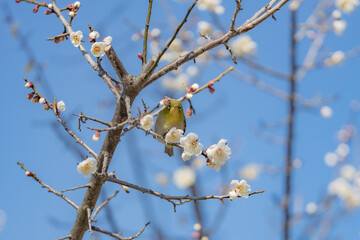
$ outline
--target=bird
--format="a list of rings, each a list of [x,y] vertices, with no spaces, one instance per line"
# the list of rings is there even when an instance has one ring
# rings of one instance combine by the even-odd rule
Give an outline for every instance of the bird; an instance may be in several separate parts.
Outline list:
[[[157,118],[155,125],[155,132],[159,134],[164,137],[171,128],[175,127],[175,128],[183,130],[183,132],[185,132],[186,126],[186,120],[181,102],[174,100],[169,100],[165,107],[162,109]],[[170,156],[174,155],[173,151],[173,147],[172,145],[168,145],[165,143],[165,153],[166,153]]]

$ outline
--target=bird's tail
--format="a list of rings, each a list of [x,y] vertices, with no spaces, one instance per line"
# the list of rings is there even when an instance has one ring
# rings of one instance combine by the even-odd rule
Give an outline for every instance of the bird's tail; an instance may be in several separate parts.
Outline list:
[[[170,157],[174,155],[173,150],[173,146],[169,145],[165,145],[165,151],[164,152],[168,154]]]

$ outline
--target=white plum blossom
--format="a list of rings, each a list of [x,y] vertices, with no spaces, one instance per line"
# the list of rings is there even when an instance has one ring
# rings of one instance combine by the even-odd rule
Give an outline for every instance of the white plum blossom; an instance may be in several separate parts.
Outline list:
[[[208,162],[207,163],[208,167],[213,168],[217,171],[219,171],[222,166],[224,166],[230,157],[231,151],[230,147],[227,144],[227,140],[225,139],[221,139],[218,143],[213,145],[206,149],[206,153],[208,158]]]
[[[349,146],[345,143],[341,143],[341,145],[340,143],[335,151],[339,157],[343,159],[344,158],[349,154],[350,150]]]
[[[197,28],[198,26],[198,31],[204,34],[211,34],[213,30],[211,24],[208,22],[204,21],[200,21],[199,23],[198,21]]]
[[[334,20],[333,23],[333,29],[336,35],[342,35],[342,34],[346,28],[347,24],[345,20]]]
[[[75,11],[71,11],[67,14],[72,18],[73,18],[77,16],[76,12]]]
[[[337,51],[333,53],[332,54],[329,58],[328,58],[325,60],[325,64],[328,66],[336,65],[339,64],[344,61],[345,58],[345,54],[341,51]]]
[[[152,115],[148,114],[141,118],[140,123],[140,124],[143,129],[147,131],[152,129],[152,128],[154,124],[154,119]]]
[[[198,5],[197,5],[199,10],[202,11],[206,10],[211,11],[217,14],[222,14],[225,10],[223,6],[221,4],[221,0],[199,0]]]
[[[165,77],[161,83],[163,87],[171,91],[180,91],[184,90],[184,83],[188,84],[190,80],[189,76],[188,75],[184,73],[180,73],[175,77]]]
[[[340,170],[340,173],[341,177],[342,177],[350,181],[354,179],[356,173],[356,169],[351,165],[347,164],[343,166],[342,166]]]
[[[91,174],[95,173],[97,166],[97,160],[93,158],[88,158],[77,165],[77,171],[83,175],[86,178],[90,177]]]
[[[93,43],[93,44],[91,48],[91,53],[96,57],[100,57],[104,56],[105,52],[104,49],[106,45],[106,44],[102,42],[97,42]]]
[[[337,20],[341,19],[342,15],[341,11],[337,10],[334,10],[332,13],[332,17],[336,20]]]
[[[305,210],[308,215],[309,213],[309,215],[313,214],[317,211],[317,207],[316,203],[312,202],[308,202],[310,203],[306,204]]]
[[[351,190],[351,187],[349,183],[344,178],[340,177],[332,181],[328,186],[328,190],[329,194],[334,195],[336,195],[342,198],[346,198]]]
[[[320,108],[320,115],[324,118],[329,118],[331,117],[333,113],[332,109],[328,106],[324,106]]]
[[[159,37],[161,32],[162,31],[158,28],[155,28],[150,31],[150,36],[153,38]]]
[[[336,2],[335,3],[337,8],[346,13],[348,13],[352,12],[355,8],[355,7],[359,5],[359,0],[336,0]]]
[[[97,31],[93,31],[89,33],[89,38],[92,39],[96,39],[100,37],[100,35]]]
[[[230,184],[230,189],[229,194],[232,200],[235,200],[233,199],[236,193],[236,196],[245,197],[243,198],[248,198],[249,194],[249,193],[251,190],[251,188],[249,184],[247,184],[246,180],[241,180],[240,182],[237,180],[232,180]]]
[[[169,180],[169,178],[168,174],[164,172],[159,172],[161,173],[157,173],[156,176],[156,181],[159,185],[163,185],[163,186],[168,184]]]
[[[175,184],[178,188],[184,189],[189,187],[193,185],[195,183],[196,179],[196,175],[195,170],[188,166],[184,166],[176,170],[173,175],[173,180]]]
[[[64,102],[63,101],[59,101],[58,103],[57,101],[57,109],[60,111],[65,111],[66,110],[66,106]]]
[[[102,41],[103,42],[107,45],[110,45],[112,41],[112,37],[110,36],[105,37]]]
[[[244,56],[248,55],[251,56],[256,54],[256,52],[257,44],[253,41],[252,40],[250,36],[246,35],[238,37],[237,39],[231,42],[231,47],[234,52],[236,56]]]
[[[175,128],[176,127],[174,127],[170,129],[165,136],[165,141],[168,143],[178,143],[180,142],[180,138],[183,137],[183,132],[184,134],[183,130]]]
[[[190,76],[193,77],[197,76],[199,72],[198,67],[194,66],[190,66],[186,69],[186,73]]]
[[[198,156],[201,154],[203,145],[199,142],[198,136],[194,133],[191,132],[184,137],[180,138],[180,143],[182,147],[183,145],[184,151],[182,157],[184,161],[188,160],[193,156]]]
[[[78,32],[73,32],[70,34],[70,38],[71,42],[74,46],[74,47],[78,47],[81,43],[82,37],[83,39],[83,35],[82,31],[76,31]]]
[[[240,177],[241,177],[248,180],[255,180],[260,172],[260,166],[257,164],[248,164],[239,170],[239,173]]]
[[[339,158],[337,154],[332,152],[328,152],[328,154],[327,152],[324,158],[325,164],[330,167],[332,167],[336,165],[339,160]]]

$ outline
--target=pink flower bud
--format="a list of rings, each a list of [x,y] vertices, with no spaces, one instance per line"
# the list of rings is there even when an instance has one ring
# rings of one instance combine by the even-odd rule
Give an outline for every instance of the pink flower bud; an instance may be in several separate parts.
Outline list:
[[[40,97],[36,95],[33,99],[32,97],[32,100],[31,100],[34,105],[36,103],[39,102]]]
[[[195,83],[193,84],[192,84],[189,90],[190,92],[194,92],[199,88],[199,84]]]
[[[60,41],[60,37],[55,37],[54,42],[56,44],[58,44]]]
[[[164,99],[162,100],[158,103],[162,106],[166,105],[169,100],[168,99]]]
[[[96,142],[100,140],[100,133],[98,130],[94,135],[93,133],[92,139],[95,143]]]
[[[192,232],[191,237],[195,239],[198,239],[200,237],[200,233],[198,232]]]
[[[139,53],[138,56],[139,59],[142,60],[143,60],[143,54]]]
[[[46,10],[45,13],[45,15],[49,15],[54,11],[48,10]]]
[[[76,7],[75,6],[74,4],[70,4],[66,7],[70,10],[72,10]]]
[[[26,176],[32,176],[32,172],[28,171],[25,172]]]
[[[28,88],[32,88],[33,87],[33,83],[31,82],[26,82],[25,87]]]
[[[208,86],[210,93],[214,93],[215,91],[215,89],[213,87],[209,86]]]
[[[188,118],[192,116],[192,111],[190,107],[189,107],[186,112],[186,117]]]
[[[48,104],[44,104],[43,109],[47,111],[48,109],[49,111],[50,107]]]
[[[208,87],[212,87],[214,84],[214,82],[209,82],[208,85]]]
[[[33,9],[33,13],[37,13],[39,8],[39,5],[36,5]]]
[[[15,0],[16,3],[20,3],[22,1],[20,0]]]
[[[27,99],[30,100],[32,99],[35,93],[36,92],[31,92],[33,93],[30,93],[27,95]]]

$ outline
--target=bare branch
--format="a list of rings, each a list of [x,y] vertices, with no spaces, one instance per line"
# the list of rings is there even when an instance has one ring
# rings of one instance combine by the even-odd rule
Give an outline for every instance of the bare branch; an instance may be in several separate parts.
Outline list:
[[[18,165],[25,171],[27,175],[31,177],[37,182],[44,188],[47,188],[49,192],[50,192],[58,196],[63,199],[77,210],[79,207],[72,201],[63,194],[58,191],[54,189],[49,185],[46,184],[39,179],[36,175],[36,174],[26,169],[23,163],[17,162]]]
[[[114,175],[110,176],[110,175],[106,177],[106,181],[112,182],[115,183],[126,186],[133,189],[137,190],[141,192],[153,195],[159,198],[164,199],[170,202],[174,205],[181,205],[188,202],[202,200],[215,199],[220,200],[222,203],[224,198],[225,199],[229,198],[229,195],[210,195],[198,197],[192,197],[187,195],[185,196],[169,196],[156,191],[139,186],[125,181],[117,178]],[[262,193],[265,191],[254,191],[256,192],[249,193],[249,196],[256,194]]]
[[[109,60],[112,65],[118,76],[121,81],[126,81],[130,76],[130,75],[126,70],[123,64],[117,55],[115,51],[111,45],[108,45],[104,50]]]
[[[119,193],[119,188],[113,195],[109,196],[109,198],[103,202],[103,203],[96,208],[91,218],[92,223],[95,219],[95,218],[100,211],[105,205],[109,203],[109,201],[113,198]]]
[[[92,226],[92,229],[95,231],[100,232],[102,233],[110,236],[120,240],[130,240],[134,239],[138,237],[143,233],[145,229],[150,223],[149,221],[148,223],[146,223],[144,227],[135,235],[131,237],[121,237],[119,232],[118,234],[112,233],[110,232],[99,228],[94,226]]]

